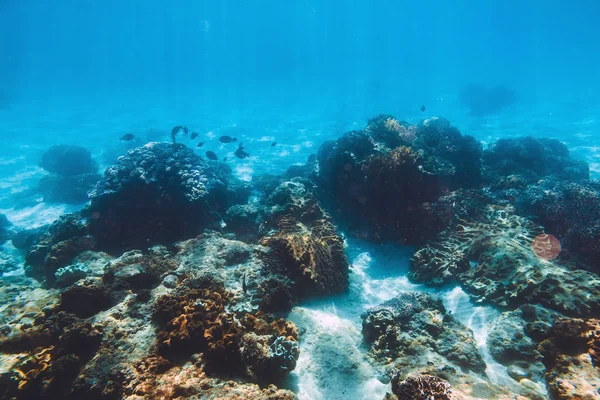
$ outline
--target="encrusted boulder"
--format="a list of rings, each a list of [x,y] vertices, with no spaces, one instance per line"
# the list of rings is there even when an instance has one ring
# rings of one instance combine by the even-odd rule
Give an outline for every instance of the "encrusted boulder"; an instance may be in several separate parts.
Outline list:
[[[366,342],[370,343],[373,351],[382,356],[401,359],[417,355],[429,361],[435,359],[436,355],[444,357],[446,361],[465,369],[481,373],[487,368],[480,354],[472,332],[447,313],[440,299],[428,294],[416,292],[405,292],[367,311],[363,316],[363,335]]]
[[[294,282],[295,290],[303,295],[338,293],[348,289],[348,272],[349,264],[344,251],[343,240],[336,230],[329,216],[322,208],[310,188],[304,183],[297,181],[285,181],[280,184],[265,201],[264,205],[266,222],[262,228],[266,235],[260,240],[261,245],[268,247],[271,251],[262,256],[268,270],[288,277]]]
[[[542,357],[537,348],[539,343],[545,336],[556,320],[560,319],[560,314],[546,309],[540,306],[525,305],[516,310],[503,313],[492,325],[487,340],[487,345],[490,353],[495,360],[508,367],[507,371],[510,377],[519,382],[526,380],[537,382],[544,380],[545,367],[540,361]]]
[[[90,194],[91,202],[89,209],[89,228],[101,247],[110,250],[134,248],[146,248],[153,244],[166,244],[178,240],[194,236],[206,227],[216,227],[221,217],[233,202],[242,200],[243,195],[232,197],[229,190],[235,179],[226,171],[210,165],[190,149],[180,144],[150,143],[139,148],[129,151],[126,156],[120,157],[115,165],[106,170],[104,176]]]
[[[70,265],[77,256],[83,252],[96,249],[96,243],[93,237],[90,236],[86,225],[78,213],[64,215],[49,226],[41,236],[36,235],[29,240],[27,244],[31,244],[26,254],[25,258],[26,266],[25,271],[27,275],[40,280],[45,280],[51,284],[55,281],[55,274],[59,269]]]
[[[403,380],[398,379],[400,375],[396,375],[392,380],[392,391],[398,400],[402,399],[421,400],[429,400],[433,399],[438,400],[452,400],[451,393],[451,385],[447,382],[435,376],[418,374],[420,375],[412,375]]]
[[[564,319],[556,322],[548,332],[548,338],[540,343],[537,350],[543,355],[543,362],[547,369],[546,377],[551,395],[560,400],[591,399],[598,398],[600,375],[600,321],[596,319]]]
[[[503,308],[514,308],[526,304],[538,304],[566,315],[575,316],[595,315],[600,309],[600,277],[594,273],[577,269],[573,266],[545,258],[535,247],[536,238],[545,238],[542,228],[527,219],[514,214],[514,208],[488,205],[482,216],[473,220],[467,219],[457,219],[433,241],[415,253],[411,261],[410,279],[435,286],[457,281],[476,301],[492,303]]]

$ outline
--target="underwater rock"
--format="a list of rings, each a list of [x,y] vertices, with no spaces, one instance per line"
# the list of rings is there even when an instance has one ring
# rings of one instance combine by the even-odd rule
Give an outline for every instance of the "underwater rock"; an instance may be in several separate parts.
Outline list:
[[[542,357],[537,349],[539,342],[545,338],[546,333],[554,323],[560,318],[560,314],[551,311],[539,306],[525,305],[514,311],[504,313],[492,324],[487,340],[487,345],[491,355],[495,360],[508,367],[508,373],[516,382],[526,379],[536,382],[542,381],[544,377],[545,367],[540,361]]]
[[[233,202],[242,200],[241,195],[234,198],[229,197],[228,185],[236,179],[216,169],[204,161],[190,149],[182,145],[163,143],[149,143],[142,147],[129,151],[126,156],[120,157],[116,164],[106,170],[104,176],[90,194],[91,204],[88,211],[90,216],[89,229],[103,249],[111,250],[137,248],[146,248],[153,244],[164,244],[194,236],[204,228],[216,226],[221,217]]]
[[[5,215],[0,213],[0,245],[5,243],[10,237],[10,234],[9,229],[12,225]]]
[[[597,273],[600,271],[600,182],[596,181],[582,182],[567,182],[548,179],[529,186],[526,190],[518,192],[514,191],[510,193],[516,200],[517,208],[521,214],[528,215],[536,222],[544,226],[545,231],[560,239],[563,251],[560,258],[567,260],[572,259],[581,267]]]
[[[295,340],[288,340],[282,336],[257,335],[253,332],[242,336],[240,350],[241,356],[241,360],[245,367],[245,373],[255,381],[260,383],[271,382],[280,382],[287,376],[289,372],[295,369],[300,350],[298,344]]]
[[[461,135],[455,128],[441,124],[423,124],[419,127],[400,122],[391,116],[383,115],[371,119],[365,130],[348,132],[339,140],[326,142],[320,147],[318,156],[319,170],[318,176],[319,194],[336,219],[344,223],[349,231],[373,240],[392,240],[420,245],[438,231],[425,223],[430,212],[429,205],[443,195],[460,188],[471,188],[479,185],[481,170],[481,146],[473,137]]]
[[[392,380],[392,392],[398,399],[427,400],[433,399],[438,400],[451,400],[451,385],[447,382],[437,377],[429,375],[420,375],[408,376],[406,379],[399,381],[399,375],[396,375]]]
[[[27,275],[39,280],[45,280],[49,283],[53,283],[55,278],[55,274],[58,269],[72,264],[73,260],[80,254],[85,251],[96,249],[96,244],[93,238],[88,235],[87,227],[79,214],[75,213],[62,216],[48,227],[43,235],[38,239],[37,231],[34,237],[24,241],[33,241],[34,243],[29,249],[25,258],[26,264],[25,271]]]
[[[448,229],[438,235],[437,239],[415,253],[411,261],[410,280],[436,286],[458,281],[475,301],[492,303],[502,308],[513,308],[526,304],[537,304],[570,316],[583,316],[592,315],[600,310],[600,277],[590,272],[576,269],[571,266],[537,257],[532,248],[533,240],[544,231],[541,227],[526,219],[514,214],[514,208],[488,205],[483,216],[475,220],[459,219],[452,223]]]
[[[93,174],[97,173],[98,167],[94,160],[93,160],[89,151],[83,147],[70,145],[57,145],[51,147],[43,154],[39,165],[44,169],[50,173],[65,177],[70,176]]]
[[[268,270],[289,277],[294,283],[294,290],[303,295],[316,295],[342,292],[348,288],[348,272],[349,264],[344,251],[343,241],[326,213],[321,207],[311,190],[302,183],[294,181],[287,181],[281,183],[264,202],[266,224],[262,229],[268,233],[261,239],[261,245],[271,248],[269,253],[261,254]]]
[[[51,175],[46,176],[41,179],[38,186],[37,191],[43,195],[43,201],[47,203],[56,203],[79,204],[85,203],[89,200],[88,193],[102,177],[96,173],[88,173],[90,174],[71,175],[67,176]]]
[[[155,246],[145,253],[138,250],[133,250],[125,253],[120,257],[111,261],[105,265],[103,279],[104,281],[111,284],[114,290],[128,289],[135,291],[142,289],[150,289],[156,287],[166,275],[177,268],[177,264],[170,252],[164,246]]]
[[[363,316],[363,335],[366,342],[371,344],[372,351],[381,356],[404,359],[418,354],[420,358],[428,358],[427,353],[436,353],[446,358],[447,362],[478,373],[485,371],[486,365],[478,351],[478,346],[471,331],[447,313],[440,299],[429,294],[416,292],[405,292],[367,311]],[[414,360],[416,364],[423,361]]]
[[[468,84],[460,90],[459,96],[461,103],[470,109],[470,115],[477,117],[482,117],[487,115],[494,114],[511,105],[516,102],[517,98],[516,94],[512,89],[502,86],[487,87],[479,84]]]
[[[571,158],[567,146],[558,140],[552,139],[525,137],[500,139],[483,151],[484,179],[491,184],[492,188],[501,189],[519,188],[524,189],[526,184],[534,183],[543,178],[552,178],[571,181],[589,180],[589,168],[586,162]]]
[[[228,209],[224,217],[224,221],[226,225],[224,229],[227,232],[231,232],[235,234],[237,239],[252,242],[258,242],[259,227],[262,222],[261,212],[258,206],[249,204],[245,204],[243,205],[234,205]]]
[[[94,284],[89,284],[85,282],[78,285],[73,285],[61,293],[61,301],[59,306],[61,310],[74,314],[81,318],[86,318],[94,315],[100,311],[104,310],[110,307],[112,302],[110,293],[108,288],[102,285]]]
[[[600,321],[596,319],[563,319],[556,322],[548,332],[548,338],[540,343],[538,350],[543,356],[543,362],[547,370],[546,377],[550,393],[554,398],[567,400],[584,399],[598,399],[600,383]]]

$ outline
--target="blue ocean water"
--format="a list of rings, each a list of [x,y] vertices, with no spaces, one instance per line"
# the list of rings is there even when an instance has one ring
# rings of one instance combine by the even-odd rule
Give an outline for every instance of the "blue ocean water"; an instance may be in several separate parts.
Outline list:
[[[41,154],[52,145],[71,144],[88,148],[101,168],[106,168],[133,146],[151,141],[169,141],[172,126],[186,124],[206,144],[200,149],[192,146],[199,155],[209,149],[228,162],[236,176],[247,181],[260,174],[284,172],[291,165],[303,163],[324,141],[340,137],[346,131],[363,128],[368,119],[383,112],[415,124],[430,116],[444,116],[459,130],[487,144],[499,138],[522,136],[555,138],[567,144],[573,156],[589,162],[592,178],[600,175],[600,27],[597,22],[600,6],[596,1],[466,1],[319,1],[227,0],[217,1],[102,0],[0,0],[0,209],[17,228],[31,228],[49,223],[60,215],[85,206],[18,201],[19,194],[33,187],[45,173],[38,165]],[[475,116],[461,96],[469,85],[508,90],[515,99]],[[380,270],[374,278],[359,274],[367,253],[375,259],[376,250],[359,251],[352,247],[354,272],[365,279],[353,283],[380,294],[373,298],[381,302],[412,285],[404,281],[389,289]],[[348,328],[331,320],[332,327],[355,334],[357,315],[345,315],[355,304],[347,298],[338,302],[347,309],[332,311],[328,303],[297,310],[291,319],[309,325],[314,310],[353,322]],[[303,399],[336,398],[311,375],[301,375],[295,387]],[[216,140],[220,135],[234,135],[251,155],[246,159],[236,159],[233,148]],[[359,390],[384,392],[378,381]],[[451,307],[460,310],[474,306],[465,299]],[[479,334],[485,324],[464,319]],[[135,143],[118,140],[128,132],[137,137]],[[371,368],[365,362],[358,377],[369,376]],[[489,318],[497,317],[493,309],[479,310]],[[452,303],[458,295],[450,293],[445,301]],[[312,362],[301,358],[301,367]],[[359,306],[374,304],[370,298]],[[400,280],[404,272],[391,277]]]

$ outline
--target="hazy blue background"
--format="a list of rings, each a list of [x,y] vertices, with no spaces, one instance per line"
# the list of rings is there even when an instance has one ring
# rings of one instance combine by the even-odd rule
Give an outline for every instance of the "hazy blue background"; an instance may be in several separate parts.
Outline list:
[[[515,135],[549,136],[564,140],[576,154],[586,158],[594,171],[600,171],[600,151],[597,145],[600,134],[600,30],[599,26],[600,4],[596,1],[466,1],[365,1],[345,0],[325,1],[225,0],[213,1],[101,0],[0,0],[0,193],[36,179],[42,171],[35,167],[40,153],[52,144],[69,143],[88,147],[103,166],[128,148],[117,139],[129,131],[143,140],[168,140],[166,133],[173,125],[184,124],[201,133],[207,144],[199,153],[212,149],[222,157],[232,150],[219,144],[214,137],[229,131],[240,137],[253,157],[242,161],[230,156],[235,173],[248,179],[254,173],[282,169],[316,151],[323,140],[340,136],[346,130],[364,127],[367,118],[385,112],[414,123],[433,115],[443,115],[462,131],[488,143],[499,137]],[[501,112],[481,118],[472,117],[458,99],[459,90],[467,84],[503,85],[516,91],[519,101]],[[269,140],[276,140],[281,144],[270,150]]]
[[[96,91],[153,90],[166,101],[191,92],[201,98],[224,95],[234,102],[254,96],[244,97],[246,89],[256,90],[265,85],[268,95],[293,102],[294,92],[277,93],[279,88],[297,90],[317,103],[322,94],[346,96],[348,101],[366,102],[389,107],[389,101],[400,99],[413,106],[429,102],[470,82],[501,83],[513,87],[526,99],[540,100],[541,96],[578,95],[588,97],[598,93],[600,57],[598,18],[600,3],[593,1],[490,1],[308,1],[234,0],[212,1],[104,0],[1,0],[2,83],[16,90],[16,95],[58,97],[64,94],[91,95]]]

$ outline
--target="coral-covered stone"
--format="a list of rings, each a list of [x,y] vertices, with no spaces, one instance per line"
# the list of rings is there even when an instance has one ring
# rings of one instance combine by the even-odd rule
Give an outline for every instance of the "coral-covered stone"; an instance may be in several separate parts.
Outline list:
[[[271,229],[261,241],[262,245],[271,248],[271,253],[265,256],[266,263],[272,271],[288,276],[295,282],[296,290],[304,294],[323,294],[340,292],[348,288],[348,261],[344,252],[343,241],[331,221],[310,190],[303,183],[290,181],[282,183],[271,195],[266,202],[268,225]]]
[[[498,140],[482,153],[486,174],[486,181],[497,184],[502,178],[512,176],[522,179],[527,183],[532,183],[542,178],[550,176],[571,181],[584,180],[589,179],[589,168],[587,163],[570,158],[568,147],[563,143],[555,139],[538,139],[530,137],[510,138]]]
[[[398,381],[398,375],[392,379],[392,392],[400,399],[423,400],[428,400],[432,399],[439,400],[451,400],[451,385],[447,382],[437,377],[429,375],[422,375],[410,376],[401,381]]]
[[[391,240],[416,244],[422,243],[443,228],[434,225],[440,220],[433,220],[434,227],[429,225],[431,209],[429,205],[443,195],[455,189],[476,187],[480,183],[481,165],[481,146],[474,138],[462,135],[455,128],[441,124],[425,123],[418,127],[399,122],[391,116],[383,115],[370,120],[366,130],[349,132],[336,141],[325,142],[320,148],[318,158],[319,165],[318,174],[319,192],[328,208],[352,233],[374,240]]]
[[[146,248],[155,243],[168,243],[196,235],[205,227],[215,226],[233,201],[244,201],[236,196],[231,197],[227,187],[236,180],[225,172],[212,167],[190,149],[182,145],[162,143],[150,143],[142,147],[132,150],[118,160],[116,164],[106,170],[104,176],[91,193],[91,204],[89,210],[90,230],[102,247],[107,249]]]
[[[88,234],[86,225],[81,220],[80,214],[75,213],[63,216],[48,227],[45,233],[32,239],[33,243],[29,249],[25,257],[26,265],[25,272],[30,276],[40,280],[47,280],[49,284],[54,282],[55,274],[58,269],[66,266],[72,263],[75,258],[81,253],[88,250],[92,250],[96,248],[96,241]]]
[[[486,365],[478,351],[478,347],[472,332],[447,313],[440,299],[429,294],[414,292],[405,292],[367,311],[363,316],[363,335],[366,341],[370,343],[375,353],[394,358],[408,357],[418,351],[422,357],[428,352],[437,353],[458,366],[478,372],[484,372]],[[423,343],[427,349],[419,350],[414,343]]]
[[[484,216],[475,220],[457,220],[434,241],[415,253],[412,259],[409,276],[412,280],[433,285],[440,285],[450,282],[459,282],[474,299],[493,303],[504,308],[517,307],[524,304],[538,304],[567,315],[578,316],[592,315],[600,310],[600,277],[587,271],[576,269],[571,266],[537,257],[532,248],[532,244],[536,236],[543,233],[541,227],[524,218],[515,215],[512,207],[487,206]]]
[[[596,319],[565,319],[557,321],[548,333],[548,338],[540,343],[538,350],[543,356],[543,362],[547,368],[546,377],[550,392],[555,398],[568,400],[583,399],[594,399],[598,397],[598,382],[600,382],[600,321]]]

